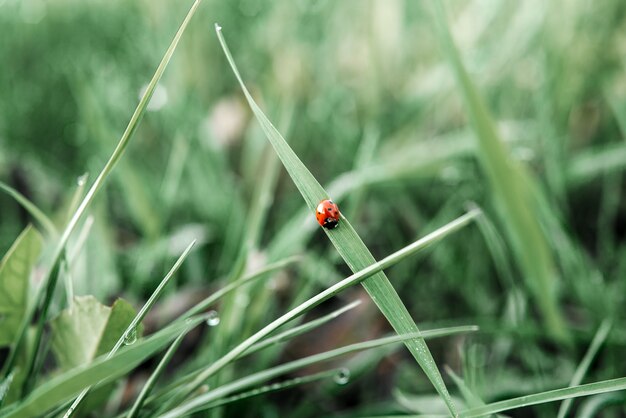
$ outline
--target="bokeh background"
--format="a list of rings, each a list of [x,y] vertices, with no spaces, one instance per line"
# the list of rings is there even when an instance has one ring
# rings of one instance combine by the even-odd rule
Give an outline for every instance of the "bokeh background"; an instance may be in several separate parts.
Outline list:
[[[486,401],[566,386],[602,320],[611,319],[613,328],[585,381],[624,376],[626,261],[624,177],[626,162],[625,2],[617,0],[447,2],[449,22],[464,63],[486,103],[510,158],[520,164],[536,195],[529,207],[546,240],[544,254],[555,268],[550,278],[567,338],[556,338],[548,330],[509,226],[510,219],[481,164],[486,157],[468,120],[467,108],[423,2],[395,0],[204,1],[184,37],[125,156],[89,212],[87,240],[71,272],[76,294],[91,294],[107,304],[120,295],[138,306],[154,289],[177,256],[192,239],[200,240],[145,329],[155,328],[236,274],[297,253],[303,257],[298,266],[269,279],[259,292],[241,292],[216,309],[222,313],[219,347],[227,348],[295,304],[349,274],[275,156],[251,114],[216,39],[212,24],[219,22],[248,87],[311,172],[327,188],[375,256],[381,258],[464,213],[469,205],[479,205],[487,214],[481,227],[471,226],[390,270],[388,275],[418,324],[425,329],[441,325],[476,324],[483,330],[476,335],[434,341],[429,344],[439,365],[449,365]],[[62,227],[79,182],[91,183],[110,155],[189,4],[162,0],[102,1],[0,0],[0,180],[20,191]],[[236,404],[225,411],[231,416],[313,416],[321,412],[351,414],[409,410],[432,401],[433,390],[411,357],[398,349],[354,357],[352,382],[347,386],[307,387]],[[366,304],[330,326],[232,370],[233,375],[391,331],[375,307]],[[0,249],[3,254],[32,217],[12,197],[0,193]],[[624,395],[616,394],[576,402],[577,412],[600,404],[606,417],[624,416]],[[212,359],[211,336],[203,335],[184,352],[191,358]],[[311,314],[311,318],[364,295],[357,287]],[[554,417],[556,405],[544,405],[523,414]]]

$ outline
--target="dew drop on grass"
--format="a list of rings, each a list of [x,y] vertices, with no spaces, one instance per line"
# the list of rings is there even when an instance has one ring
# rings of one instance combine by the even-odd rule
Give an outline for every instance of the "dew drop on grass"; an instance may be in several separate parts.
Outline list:
[[[135,328],[133,328],[133,329],[127,332],[124,337],[124,344],[126,345],[130,345],[134,344],[137,340],[137,332]]]
[[[85,173],[84,174],[78,177],[77,180],[77,185],[79,186],[83,186],[85,185],[87,181],[88,175],[89,174]]]
[[[212,327],[217,326],[220,322],[220,318],[218,312],[214,310],[208,312],[206,321],[207,325]]]
[[[333,379],[334,379],[335,383],[339,384],[340,385],[344,385],[348,383],[350,378],[350,370],[346,368],[341,368],[335,375]]]

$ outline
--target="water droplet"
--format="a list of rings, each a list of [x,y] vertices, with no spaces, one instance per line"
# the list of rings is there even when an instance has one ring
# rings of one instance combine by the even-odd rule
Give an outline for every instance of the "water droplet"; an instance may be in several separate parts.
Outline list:
[[[350,378],[350,370],[346,368],[342,368],[335,374],[334,379],[335,383],[339,384],[340,385],[344,385],[348,383]]]
[[[220,322],[220,318],[218,312],[214,310],[208,312],[206,321],[207,325],[212,327],[217,326]]]
[[[88,173],[84,173],[84,174],[78,177],[77,180],[77,185],[79,186],[83,186],[86,184],[88,176]]]
[[[135,328],[133,328],[133,329],[127,332],[124,337],[124,344],[126,345],[130,345],[134,344],[137,340],[137,332]]]

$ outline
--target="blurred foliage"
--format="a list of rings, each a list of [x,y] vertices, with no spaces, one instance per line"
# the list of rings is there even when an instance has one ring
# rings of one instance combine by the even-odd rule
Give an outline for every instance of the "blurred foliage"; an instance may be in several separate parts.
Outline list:
[[[626,3],[616,0],[447,2],[450,28],[469,74],[480,91],[511,157],[530,171],[537,181],[537,216],[560,276],[559,309],[574,338],[570,347],[556,346],[548,337],[505,230],[510,219],[497,208],[497,200],[478,161],[482,158],[457,86],[422,2],[395,0],[204,1],[179,48],[128,151],[91,210],[93,225],[70,270],[76,292],[110,302],[120,295],[137,302],[146,298],[191,239],[199,239],[198,250],[189,256],[168,296],[172,308],[219,286],[219,281],[298,251],[306,256],[300,269],[273,277],[262,293],[240,293],[232,298],[253,313],[219,331],[225,341],[237,341],[296,302],[349,273],[309,216],[302,218],[304,203],[282,167],[266,201],[257,195],[262,179],[272,174],[272,155],[239,90],[212,31],[214,21],[220,23],[251,92],[319,182],[340,194],[339,204],[376,258],[381,258],[461,214],[468,201],[484,208],[489,224],[466,229],[431,250],[391,268],[388,275],[419,325],[476,323],[485,331],[479,337],[428,343],[439,365],[449,364],[485,402],[566,385],[601,322],[608,317],[616,323],[585,382],[626,375],[621,355],[626,341],[623,306],[626,289],[626,205],[623,170],[626,166],[626,74],[624,70]],[[78,178],[87,171],[90,183],[109,156],[188,5],[164,1],[0,0],[0,180],[24,194],[60,226],[66,221]],[[343,388],[296,390],[229,405],[229,415],[274,416],[296,410],[302,417],[351,409],[355,415],[395,407],[391,388],[412,393],[431,390],[417,367],[396,367],[409,356],[397,354]],[[315,352],[388,329],[383,319],[370,307],[370,315],[345,319],[333,334],[321,334],[315,343],[265,355],[248,366],[260,368],[283,356]],[[32,218],[10,196],[0,193],[0,253],[4,254]],[[555,416],[557,405],[535,407],[535,416]],[[367,354],[371,365],[380,360],[379,354]],[[314,406],[298,405],[305,395]],[[215,357],[200,350],[187,355]],[[60,297],[54,312],[65,308]],[[359,296],[358,289],[341,299]],[[616,407],[605,416],[619,416]]]

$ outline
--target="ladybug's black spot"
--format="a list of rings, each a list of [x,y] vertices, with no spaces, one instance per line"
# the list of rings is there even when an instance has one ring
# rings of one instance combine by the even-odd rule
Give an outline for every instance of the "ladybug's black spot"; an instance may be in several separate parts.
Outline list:
[[[333,229],[337,227],[338,225],[338,221],[332,218],[326,218],[323,226],[328,229]]]

